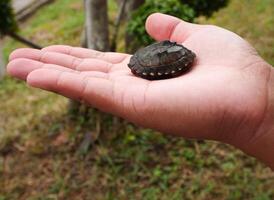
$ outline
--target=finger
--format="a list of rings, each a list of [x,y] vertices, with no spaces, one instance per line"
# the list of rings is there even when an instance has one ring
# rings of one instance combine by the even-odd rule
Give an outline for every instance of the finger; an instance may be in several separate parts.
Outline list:
[[[10,56],[11,61],[15,59],[22,58],[26,58],[42,62],[44,63],[53,64],[73,69],[73,70],[82,71],[98,71],[107,72],[111,70],[112,64],[106,61],[93,58],[88,59],[84,59],[69,55],[61,53],[55,52],[41,51],[41,50],[26,48],[22,48],[24,49],[18,49],[13,52]]]
[[[74,47],[63,45],[54,45],[45,48],[41,50],[44,51],[58,52],[80,58],[95,58],[109,62],[114,64],[122,62],[128,55],[127,54],[110,52],[102,52],[90,49],[83,48],[79,47]]]
[[[92,77],[91,74],[88,76],[82,74],[63,71],[58,70],[54,69],[37,69],[29,74],[27,78],[27,83],[31,86],[58,93],[66,97],[88,103],[89,104],[106,112],[113,112],[115,109],[114,99],[112,91],[113,89],[113,82],[105,78]]]
[[[86,71],[78,73],[86,77],[92,77],[97,78],[108,79],[109,77],[110,76],[106,73],[95,71]]]
[[[54,69],[59,70],[65,71],[76,72],[74,70],[60,66],[52,64],[47,64],[37,61],[24,58],[19,58],[9,62],[7,66],[7,70],[8,74],[19,79],[24,80],[25,80],[29,73],[37,69],[44,68]]]
[[[177,41],[175,42],[181,43],[186,40],[189,36],[202,28],[202,25],[192,24],[184,21],[178,18],[172,16],[159,13],[154,13],[147,18],[146,25],[146,29],[150,36],[159,41],[166,40]]]
[[[83,59],[78,58],[76,57],[63,54],[59,53],[51,52],[44,52],[40,50],[28,48],[19,48],[21,49],[17,49],[10,54],[10,61],[20,58],[26,58],[39,61],[41,62],[55,64],[62,66],[66,66],[67,67],[72,68],[82,62]]]

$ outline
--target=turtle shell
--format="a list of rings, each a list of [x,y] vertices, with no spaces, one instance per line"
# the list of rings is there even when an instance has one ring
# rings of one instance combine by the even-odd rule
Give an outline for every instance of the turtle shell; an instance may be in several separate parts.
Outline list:
[[[139,50],[132,56],[128,65],[134,75],[147,79],[152,80],[156,80],[170,78],[178,76],[189,70],[193,63],[196,56],[193,52],[186,48],[182,45],[167,40],[165,41],[158,42]]]

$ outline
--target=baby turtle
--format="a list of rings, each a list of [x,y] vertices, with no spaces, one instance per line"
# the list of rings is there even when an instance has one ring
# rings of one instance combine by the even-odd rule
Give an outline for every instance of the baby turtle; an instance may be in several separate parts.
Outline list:
[[[178,76],[189,70],[193,63],[196,56],[193,52],[186,48],[182,45],[167,40],[165,41],[158,42],[139,50],[132,56],[128,65],[134,75],[150,80],[156,80],[170,78]]]

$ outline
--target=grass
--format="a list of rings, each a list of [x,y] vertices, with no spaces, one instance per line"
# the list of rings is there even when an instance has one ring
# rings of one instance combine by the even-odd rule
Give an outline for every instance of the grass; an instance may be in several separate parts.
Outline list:
[[[118,123],[108,116],[102,119],[102,132],[98,141],[92,145],[92,149],[86,148],[84,138],[96,132],[95,122],[84,118],[80,115],[75,119],[70,119],[66,110],[66,99],[51,93],[28,87],[22,82],[6,77],[0,84],[0,200],[26,199],[30,200],[79,199],[146,199],[150,200],[159,199],[193,199],[197,200],[218,199],[234,200],[239,199],[269,200],[274,198],[273,186],[274,182],[274,174],[262,164],[229,146],[215,142],[199,141],[192,141],[164,136],[153,131],[139,128],[122,121]],[[236,32],[248,40],[268,62],[274,64],[273,39],[273,16],[274,6],[272,0],[232,0],[230,5],[217,13],[210,19],[200,19],[200,23],[213,23],[224,27]],[[76,45],[80,44],[80,37],[83,26],[83,17],[81,1],[71,0],[58,0],[40,10],[22,25],[22,34],[45,46],[54,43],[61,43]],[[22,45],[10,39],[5,39],[4,52],[6,59],[12,50],[22,46]],[[110,19],[115,17],[115,4],[110,0]]]

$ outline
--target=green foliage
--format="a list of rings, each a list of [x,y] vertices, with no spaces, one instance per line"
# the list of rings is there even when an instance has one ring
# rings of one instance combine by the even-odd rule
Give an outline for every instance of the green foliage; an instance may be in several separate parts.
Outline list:
[[[10,32],[15,32],[17,29],[17,24],[15,18],[15,16],[13,12],[11,0],[1,0],[0,3],[0,36],[2,36]]]
[[[154,41],[147,35],[144,25],[147,18],[151,13],[159,12],[175,16],[189,22],[193,22],[196,17],[203,15],[208,17],[212,15],[214,11],[215,11],[222,7],[226,6],[229,0],[147,0],[138,10],[134,12],[130,21],[127,26],[127,31],[130,35],[134,36],[135,39],[131,42],[132,46],[144,46],[149,44]]]
[[[228,4],[229,0],[179,0],[183,3],[186,4],[192,8],[195,12],[196,16],[201,16],[201,15],[209,17],[216,11],[223,7],[224,7]]]
[[[132,35],[134,35],[135,40],[131,42],[133,42],[133,43],[137,42],[141,45],[145,45],[149,44],[153,41],[148,35],[147,37],[146,31],[144,25],[147,18],[150,14],[157,12],[159,12],[172,15],[185,20],[191,22],[194,20],[195,14],[192,8],[191,8],[187,5],[181,4],[180,1],[176,0],[147,0],[137,11],[133,13],[132,18],[132,19],[128,24],[127,28],[127,32]]]

